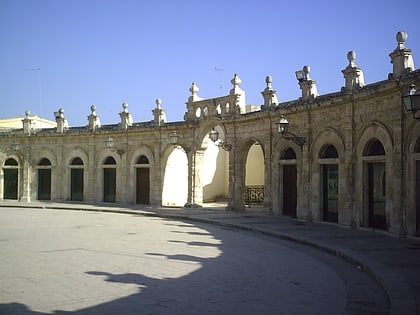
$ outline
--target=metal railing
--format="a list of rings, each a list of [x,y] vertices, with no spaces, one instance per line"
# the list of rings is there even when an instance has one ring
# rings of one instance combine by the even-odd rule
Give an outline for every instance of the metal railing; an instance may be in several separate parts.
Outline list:
[[[252,204],[263,204],[264,202],[264,186],[246,186],[245,189],[245,203],[249,205]]]

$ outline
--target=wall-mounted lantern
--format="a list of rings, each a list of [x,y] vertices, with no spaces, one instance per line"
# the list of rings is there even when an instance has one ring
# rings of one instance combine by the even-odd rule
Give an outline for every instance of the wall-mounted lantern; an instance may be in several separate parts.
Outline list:
[[[120,156],[121,157],[126,152],[122,149],[115,148],[114,138],[113,140],[113,138],[109,136],[105,141],[106,147],[111,150],[115,150]]]
[[[405,94],[402,96],[403,104],[407,112],[412,112],[415,119],[420,120],[420,90],[416,90],[415,86],[413,83],[410,87],[409,91]]]
[[[288,131],[289,123],[287,119],[282,115],[278,122],[276,123],[278,126],[278,132],[281,136],[287,140],[292,141],[303,149],[303,147],[306,142],[306,138],[297,136],[292,133]]]
[[[170,133],[169,138],[170,139],[170,143],[176,147],[180,146],[179,145],[179,137],[177,133],[177,131],[174,131]]]
[[[217,146],[222,148],[222,149],[226,151],[230,151],[232,148],[232,144],[229,144],[224,141],[220,140],[219,139],[219,132],[213,128],[212,129],[212,130],[208,133],[210,140],[214,142]]]

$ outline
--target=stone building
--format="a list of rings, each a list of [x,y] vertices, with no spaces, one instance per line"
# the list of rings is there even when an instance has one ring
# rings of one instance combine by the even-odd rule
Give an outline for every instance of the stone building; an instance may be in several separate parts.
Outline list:
[[[393,69],[386,80],[366,85],[362,69],[355,64],[356,52],[348,52],[348,65],[343,69],[344,85],[340,92],[319,96],[315,81],[310,76],[310,67],[306,66],[296,74],[302,95],[299,99],[288,102],[279,102],[270,75],[265,80],[266,87],[262,90],[263,103],[258,111],[246,113],[245,92],[240,88],[241,80],[236,74],[232,80],[232,88],[228,95],[205,100],[198,96],[199,88],[194,82],[191,86],[184,121],[168,123],[159,99],[153,112],[153,121],[134,123],[127,104],[123,104],[120,123],[112,125],[101,125],[95,107],[91,107],[87,127],[69,127],[62,109],[55,113],[56,127],[33,130],[23,118],[23,128],[0,133],[0,199],[73,201],[94,203],[103,202],[134,203],[162,206],[184,205],[194,207],[211,200],[226,200],[228,211],[246,211],[246,205],[259,202],[273,215],[288,215],[309,220],[334,222],[341,225],[382,229],[401,235],[420,235],[420,114],[408,111],[403,107],[403,100],[418,97],[411,85],[420,86],[420,71],[415,70],[411,50],[405,47],[406,33],[398,32],[396,49],[389,54]],[[406,96],[411,87],[413,96]]]

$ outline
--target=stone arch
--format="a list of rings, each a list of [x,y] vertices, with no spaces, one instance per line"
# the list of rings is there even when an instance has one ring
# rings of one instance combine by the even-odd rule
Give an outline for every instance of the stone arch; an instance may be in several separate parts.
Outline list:
[[[328,128],[319,132],[316,136],[310,150],[310,157],[312,160],[312,169],[311,190],[312,194],[311,199],[313,200],[311,209],[314,220],[318,220],[345,223],[351,219],[351,213],[344,213],[346,198],[345,192],[348,190],[346,178],[345,149],[344,138],[340,131],[334,128]],[[327,154],[326,150],[330,150],[334,154]]]
[[[396,170],[392,167],[393,163],[393,159],[394,145],[392,133],[382,122],[374,121],[370,124],[365,126],[362,130],[359,138],[355,145],[355,158],[356,160],[354,176],[355,186],[355,208],[359,210],[355,214],[356,223],[361,226],[368,226],[372,225],[370,200],[371,189],[369,189],[369,183],[370,179],[369,174],[372,164],[383,163],[384,171],[385,172],[384,179],[386,183],[391,183],[396,178],[400,178],[400,174],[393,174]],[[393,186],[388,184],[384,189],[385,193],[384,199],[385,205],[384,214],[386,222],[381,225],[383,229],[391,226],[395,227],[399,225],[396,212],[393,211],[393,193],[394,195]],[[382,144],[385,155],[376,155],[370,156],[365,153],[370,144],[378,140]]]
[[[301,214],[295,213],[295,208],[297,212],[301,209],[300,205],[301,203],[300,192],[302,184],[302,168],[303,150],[298,145],[291,141],[289,141],[280,136],[275,138],[273,148],[272,157],[273,155],[272,168],[272,189],[274,193],[272,199],[273,213],[279,215],[299,215],[303,217],[305,215]],[[296,205],[291,208],[289,212],[284,210],[290,205],[294,204],[294,200],[284,200],[284,187],[285,175],[295,172],[294,176],[296,181]],[[283,159],[284,153],[289,150],[293,151],[294,157],[293,159]]]
[[[136,203],[149,204],[151,200],[154,201],[154,190],[156,190],[159,185],[158,178],[155,173],[155,159],[152,151],[147,145],[142,145],[130,153],[129,162],[129,168],[128,172],[130,180],[128,190],[128,198],[130,202]],[[147,158],[148,164],[139,164],[139,158],[144,157],[143,161]]]
[[[47,147],[42,147],[42,148],[35,150],[37,151],[32,152],[31,160],[31,164],[36,165],[38,165],[42,158],[46,158],[51,162],[51,166],[55,167],[56,165],[57,167],[57,156],[55,152],[49,148]]]
[[[407,125],[406,156],[405,190],[406,192],[405,198],[406,202],[406,227],[408,235],[420,235],[420,193],[419,195],[420,187],[420,123],[416,120],[412,120],[410,124]]]
[[[83,201],[88,192],[89,188],[88,186],[89,174],[88,170],[89,168],[89,162],[90,160],[87,151],[79,146],[74,146],[76,147],[68,148],[65,154],[64,161],[61,172],[62,172],[64,176],[62,176],[63,184],[62,184],[64,189],[63,192],[65,200]],[[83,165],[72,165],[72,161],[77,158],[82,159]],[[79,172],[81,173],[77,175],[82,177],[76,185],[75,181],[74,183],[75,173]],[[82,191],[75,193],[73,188],[81,184],[82,186]],[[75,171],[74,168],[80,169],[80,171]]]

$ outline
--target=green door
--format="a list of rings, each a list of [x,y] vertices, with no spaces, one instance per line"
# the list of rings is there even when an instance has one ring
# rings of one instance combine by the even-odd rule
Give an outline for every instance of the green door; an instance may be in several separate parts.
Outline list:
[[[375,228],[386,229],[386,182],[385,163],[368,163],[368,208],[369,226]]]
[[[4,189],[3,193],[4,199],[12,199],[17,200],[18,198],[18,169],[3,169],[4,175]]]
[[[338,164],[324,164],[323,167],[323,183],[322,187],[323,195],[323,220],[331,222],[338,222]]]
[[[116,202],[116,169],[114,168],[104,168],[103,171],[104,171],[103,176],[104,182],[104,186],[103,193],[104,191],[103,201],[106,202]]]
[[[51,200],[51,169],[39,169],[38,172],[38,200]]]

